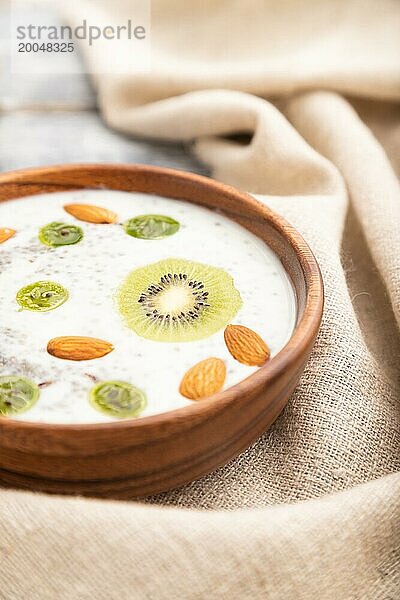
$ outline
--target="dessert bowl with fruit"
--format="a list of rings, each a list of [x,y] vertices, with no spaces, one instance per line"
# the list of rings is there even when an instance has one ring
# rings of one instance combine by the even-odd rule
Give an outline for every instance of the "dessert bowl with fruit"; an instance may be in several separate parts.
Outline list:
[[[6,484],[48,491],[122,497],[141,496],[175,487],[198,477],[226,462],[253,442],[279,415],[300,377],[318,332],[323,307],[323,289],[319,268],[308,246],[294,228],[253,197],[202,176],[142,165],[66,165],[0,174],[0,295],[2,340],[0,378],[0,480]]]

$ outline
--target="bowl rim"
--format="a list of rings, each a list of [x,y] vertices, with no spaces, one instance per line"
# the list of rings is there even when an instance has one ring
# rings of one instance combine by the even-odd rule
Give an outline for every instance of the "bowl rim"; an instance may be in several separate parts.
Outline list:
[[[62,172],[72,174],[87,170],[95,172],[124,173],[131,175],[140,174],[172,178],[218,191],[252,206],[290,245],[300,265],[306,286],[306,299],[302,316],[296,324],[289,339],[283,348],[266,364],[236,384],[199,402],[194,402],[183,407],[139,418],[96,423],[48,423],[0,418],[0,430],[4,428],[26,431],[67,433],[71,435],[97,431],[103,432],[152,429],[159,426],[164,427],[171,423],[192,421],[224,408],[243,396],[278,379],[287,368],[298,360],[318,333],[324,305],[324,289],[322,277],[316,258],[300,233],[287,220],[250,194],[208,177],[187,171],[138,163],[67,163],[49,166],[26,168],[0,173],[0,190],[3,185],[30,185],[37,184],[38,180],[29,181],[29,175],[36,176],[40,175],[44,178],[38,183],[46,185],[45,177],[49,177],[48,185],[62,185],[72,190],[85,189],[120,189],[104,185],[82,186],[64,181],[54,182],[51,178]],[[58,189],[11,196],[0,202],[17,200],[26,196],[60,192]],[[141,193],[157,193],[155,190]],[[195,204],[199,203],[193,200],[186,199]]]

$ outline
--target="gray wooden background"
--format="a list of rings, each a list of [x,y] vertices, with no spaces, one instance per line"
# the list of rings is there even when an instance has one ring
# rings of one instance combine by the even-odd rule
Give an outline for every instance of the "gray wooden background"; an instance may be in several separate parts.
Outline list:
[[[0,170],[4,171],[26,167],[73,162],[112,162],[145,163],[193,171],[206,174],[206,169],[191,157],[186,146],[176,144],[154,143],[130,138],[114,132],[104,125],[97,110],[95,92],[91,87],[77,52],[69,55],[70,60],[77,61],[81,72],[77,74],[33,75],[11,73],[10,60],[10,21],[5,4],[0,0]],[[46,60],[46,56],[38,57],[39,60]]]

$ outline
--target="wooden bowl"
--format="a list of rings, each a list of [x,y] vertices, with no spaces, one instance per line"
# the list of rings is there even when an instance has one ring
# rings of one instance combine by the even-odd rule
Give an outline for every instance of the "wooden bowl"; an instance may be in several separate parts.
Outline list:
[[[72,493],[120,498],[130,498],[165,491],[193,480],[222,465],[247,447],[270,426],[285,406],[303,371],[319,328],[323,306],[323,284],[316,260],[300,234],[282,218],[247,194],[207,178],[188,173],[142,165],[65,165],[52,167],[22,170],[0,175],[0,202],[29,195],[85,188],[102,188],[153,193],[223,210],[226,215],[264,240],[278,255],[292,281],[297,300],[297,317],[295,330],[286,346],[264,366],[238,384],[209,398],[169,412],[141,418],[100,424],[53,425],[0,418],[0,481],[5,485],[59,493]]]

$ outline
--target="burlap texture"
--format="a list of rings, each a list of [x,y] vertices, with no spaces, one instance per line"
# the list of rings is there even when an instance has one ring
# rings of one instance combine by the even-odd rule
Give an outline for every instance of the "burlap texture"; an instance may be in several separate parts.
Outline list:
[[[278,421],[251,448],[219,470],[180,489],[147,499],[146,504],[58,498],[7,491],[0,492],[0,599],[95,598],[124,598],[357,599],[394,599],[400,597],[400,473],[400,333],[400,192],[393,168],[396,164],[400,87],[399,3],[388,0],[377,2],[215,2],[153,1],[153,70],[150,74],[97,79],[100,104],[108,124],[130,134],[193,141],[196,154],[212,168],[215,177],[256,194],[295,225],[303,233],[319,260],[326,288],[326,305],[320,335],[299,386]],[[240,132],[250,134],[246,143],[220,136]],[[363,96],[352,104],[337,93]]]

